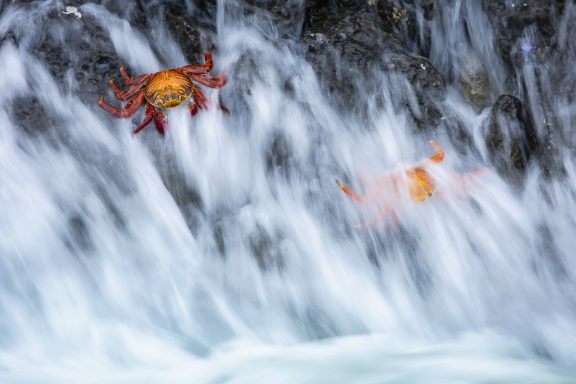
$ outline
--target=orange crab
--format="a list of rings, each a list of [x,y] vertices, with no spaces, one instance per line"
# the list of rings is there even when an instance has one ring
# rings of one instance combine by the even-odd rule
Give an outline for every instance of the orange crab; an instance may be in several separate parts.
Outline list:
[[[188,106],[193,116],[200,110],[207,107],[207,100],[203,93],[194,83],[195,82],[211,88],[221,88],[226,82],[224,75],[212,76],[208,75],[213,66],[213,60],[210,52],[204,52],[205,63],[198,65],[189,65],[177,68],[164,70],[155,73],[145,74],[131,78],[128,75],[124,66],[120,66],[120,73],[128,88],[123,91],[115,84],[114,79],[110,80],[109,84],[117,98],[122,101],[129,101],[124,108],[120,109],[106,103],[101,96],[97,102],[101,107],[116,117],[130,117],[135,114],[142,104],[146,103],[144,120],[132,131],[133,135],[137,133],[153,120],[159,133],[164,134],[166,126],[166,117],[163,112],[163,108],[175,107],[185,101],[189,102]],[[221,109],[227,113],[227,109],[220,104]]]
[[[378,203],[380,210],[379,214],[371,220],[358,224],[361,228],[373,225],[393,214],[395,222],[398,217],[397,209],[395,207],[399,205],[403,194],[407,193],[413,202],[422,202],[435,195],[442,197],[442,193],[438,189],[438,184],[426,169],[430,163],[438,163],[443,161],[445,154],[442,148],[434,141],[430,139],[429,144],[437,151],[427,159],[401,172],[389,173],[372,181],[362,178],[362,182],[366,190],[366,194],[362,195],[354,191],[336,179],[336,181],[340,189],[355,201],[362,203]],[[452,184],[461,192],[465,192],[467,188],[467,182],[485,171],[485,168],[480,168],[472,172],[463,175],[450,173]]]

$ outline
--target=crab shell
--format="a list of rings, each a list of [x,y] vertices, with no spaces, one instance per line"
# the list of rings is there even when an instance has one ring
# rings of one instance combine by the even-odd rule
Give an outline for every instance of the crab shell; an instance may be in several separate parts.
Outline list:
[[[417,166],[405,172],[409,180],[409,193],[412,200],[416,202],[421,202],[431,197],[435,189],[435,185],[433,179],[425,169],[425,168],[421,166]]]
[[[194,86],[189,77],[183,73],[176,70],[163,70],[153,75],[144,89],[144,94],[147,101],[155,107],[164,108],[168,108],[176,106],[189,99],[193,96],[194,90]]]

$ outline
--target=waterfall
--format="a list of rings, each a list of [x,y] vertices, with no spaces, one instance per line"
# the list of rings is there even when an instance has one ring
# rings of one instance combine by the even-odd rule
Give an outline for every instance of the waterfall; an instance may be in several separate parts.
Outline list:
[[[185,51],[162,15],[163,2],[113,2],[75,4],[81,17],[63,13],[67,2],[44,0],[34,4],[0,1],[0,326],[0,381],[4,383],[180,383],[425,383],[429,382],[568,383],[576,377],[576,259],[576,168],[573,132],[576,119],[573,28],[576,6],[569,0],[557,17],[556,52],[549,52],[527,28],[507,60],[496,53],[496,31],[479,2],[449,1],[428,18],[420,1],[412,8],[417,28],[403,43],[422,58],[445,79],[445,96],[433,100],[439,115],[435,129],[418,129],[419,116],[425,116],[416,88],[401,75],[371,65],[348,85],[355,96],[346,104],[332,97],[306,57],[300,35],[303,1],[289,1],[296,13],[280,23],[277,15],[243,0],[181,2],[182,15],[195,15],[207,32],[199,46],[214,51],[214,73],[225,72],[229,83],[220,89],[203,88],[213,107],[221,101],[231,114],[212,107],[192,117],[185,106],[166,110],[170,128],[163,137],[150,125],[135,137],[130,133],[144,115],[119,120],[97,107],[98,96],[119,107],[106,83],[123,62],[132,76],[190,64],[190,55],[202,53]],[[390,172],[398,175],[432,155],[431,138],[445,149],[444,162],[430,165],[429,172],[447,193],[416,204],[403,194],[396,201],[397,219],[387,218],[361,230],[356,226],[379,213],[378,203],[357,204],[336,186],[336,178],[363,192],[362,178],[376,179]],[[524,125],[491,107],[508,94],[523,100]],[[465,193],[453,192],[454,175],[468,175],[479,169],[486,169],[466,183]],[[515,149],[521,154],[523,167],[509,165]]]

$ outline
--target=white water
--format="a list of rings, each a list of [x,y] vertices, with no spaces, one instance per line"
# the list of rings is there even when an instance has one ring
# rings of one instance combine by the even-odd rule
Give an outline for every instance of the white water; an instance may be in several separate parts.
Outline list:
[[[333,179],[347,177],[358,188],[357,169],[375,178],[390,169],[400,169],[429,155],[428,135],[416,134],[406,112],[391,106],[400,80],[373,73],[374,90],[367,90],[368,124],[331,107],[310,66],[263,22],[223,11],[219,2],[216,66],[227,71],[231,81],[220,93],[232,115],[226,117],[214,109],[191,118],[185,107],[169,111],[169,132],[164,139],[150,126],[137,138],[129,135],[142,113],[131,120],[114,119],[92,104],[81,103],[73,75],[59,85],[23,43],[17,48],[5,42],[0,53],[0,87],[0,347],[0,382],[5,383],[538,383],[570,383],[576,381],[576,310],[575,291],[576,169],[569,148],[559,147],[568,176],[546,181],[534,165],[523,187],[512,187],[491,171],[480,176],[468,198],[434,199],[415,205],[405,202],[397,229],[382,225],[360,232],[353,226],[374,213],[370,206],[357,206],[339,191]],[[98,5],[79,6],[82,17],[96,17],[109,34],[121,59],[135,74],[184,64],[184,56],[161,24],[149,38]],[[452,87],[442,109],[451,121],[463,124],[474,139],[470,147],[452,143],[447,125],[432,134],[447,152],[446,161],[431,171],[442,181],[447,169],[462,172],[490,165],[483,138],[488,110],[477,115]],[[0,34],[17,27],[25,40],[41,32],[41,16],[63,4],[47,0],[33,16],[14,5],[1,15]],[[54,119],[35,136],[25,132],[10,112],[16,97],[26,100],[34,95]],[[281,136],[291,156],[281,167],[269,167],[268,155],[274,139]],[[574,107],[559,97],[555,104],[567,137],[573,132]],[[436,62],[434,44],[431,59],[443,73],[453,71],[459,64]],[[490,67],[496,89],[503,89],[501,67]],[[435,47],[458,45],[435,34]],[[489,37],[490,32],[480,19],[478,28]],[[385,107],[376,107],[376,97],[386,99]],[[66,26],[70,18],[49,21]],[[531,103],[539,104],[538,94],[531,93]],[[38,20],[37,28],[21,20]],[[256,67],[246,57],[259,60]],[[215,100],[217,91],[206,91]]]

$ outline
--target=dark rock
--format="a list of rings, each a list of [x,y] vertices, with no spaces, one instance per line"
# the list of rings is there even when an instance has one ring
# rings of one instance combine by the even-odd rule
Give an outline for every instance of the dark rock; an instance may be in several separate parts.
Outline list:
[[[80,251],[92,250],[94,246],[93,240],[89,229],[84,218],[81,213],[75,213],[68,218],[68,237],[65,241],[67,245],[71,250],[76,251],[82,250]]]
[[[479,112],[487,106],[490,100],[491,85],[489,76],[481,62],[474,57],[469,57],[467,61],[465,61],[459,77],[459,85],[465,98],[470,102],[477,112]]]
[[[501,95],[492,108],[489,120],[489,127],[486,139],[492,162],[500,174],[517,183],[523,175],[529,160],[538,151],[538,139],[535,131],[530,123],[521,101],[516,97],[509,95]]]
[[[267,171],[275,173],[276,172],[284,176],[289,176],[289,171],[293,168],[294,164],[291,146],[285,136],[282,132],[278,132],[277,134],[273,135],[269,149],[266,153],[266,159]]]
[[[251,252],[255,257],[259,267],[264,271],[274,268],[281,271],[284,265],[282,254],[280,247],[281,237],[277,234],[271,234],[264,229],[261,225],[257,225],[256,230],[250,235],[249,242]]]
[[[85,13],[81,18],[63,14],[62,9],[56,8],[40,15],[36,15],[35,20],[39,25],[38,29],[28,30],[20,25],[15,25],[7,33],[16,46],[25,45],[34,56],[46,65],[49,72],[59,86],[64,89],[77,89],[79,97],[87,104],[95,103],[99,95],[104,94],[107,89],[107,80],[117,75],[120,63],[108,35],[93,17]],[[27,4],[18,7],[34,7]]]
[[[258,8],[267,10],[269,12],[275,17],[275,24],[286,31],[292,30],[288,35],[292,35],[301,32],[302,25],[301,21],[304,15],[304,11],[301,0],[246,0],[246,3]]]
[[[531,35],[530,49],[540,60],[546,60],[555,44],[554,38],[559,16],[563,10],[564,0],[527,0],[508,2],[504,2],[488,0],[483,0],[482,5],[493,27],[500,56],[508,66],[513,74],[515,65],[520,63],[528,48],[520,40],[530,28]]]
[[[200,62],[201,58],[201,53],[204,51],[212,51],[215,49],[211,39],[206,39],[206,33],[202,34],[197,28],[193,28],[190,22],[184,17],[167,12],[166,17],[166,23],[173,36],[180,46],[188,62],[193,63]]]
[[[537,157],[544,176],[561,175],[565,174],[560,153],[562,142],[562,122],[558,120],[558,112],[553,100],[564,97],[570,98],[576,79],[571,69],[574,58],[573,51],[565,49],[572,44],[572,39],[566,37],[571,30],[573,36],[576,17],[573,13],[563,14],[564,11],[570,9],[563,0],[537,0],[515,1],[510,3],[496,2],[486,0],[481,2],[492,25],[499,53],[509,71],[509,88],[514,89],[521,83],[520,89],[515,90],[530,108],[527,112],[529,122],[537,134],[538,148],[533,154]]]
[[[218,250],[218,254],[222,257],[225,257],[227,252],[226,243],[224,235],[224,227],[222,223],[218,222],[213,225],[213,237],[216,249]]]
[[[557,67],[557,61],[553,59],[548,63],[544,63],[532,68],[533,74],[523,78],[523,92],[530,106],[527,112],[530,123],[534,128],[538,136],[538,141],[540,144],[536,153],[541,169],[545,177],[558,176],[565,176],[565,171],[561,154],[561,149],[566,139],[562,137],[562,125],[566,124],[559,120],[557,106],[554,105],[555,101],[561,100],[556,93],[556,84],[561,84],[566,77],[558,76]]]
[[[205,51],[215,51],[215,46],[214,42],[216,30],[215,24],[216,10],[216,4],[206,1],[199,1],[196,7],[188,12],[184,12],[186,9],[180,1],[167,1],[162,4],[162,11],[166,25],[172,36],[180,46],[188,62],[191,63],[201,62],[203,59],[202,53]]]
[[[39,101],[37,97],[16,97],[12,102],[12,113],[13,121],[25,132],[30,136],[34,136],[46,132],[48,128],[53,127],[55,123],[54,118],[46,110]]]
[[[410,109],[417,123],[422,127],[436,126],[441,116],[435,104],[445,97],[445,87],[444,80],[427,59],[410,52],[383,17],[395,17],[402,18],[403,12],[392,13],[383,11],[390,4],[384,1],[374,2],[352,0],[333,2],[317,0],[307,2],[303,34],[303,39],[308,48],[306,56],[317,72],[326,89],[344,110],[353,110],[366,101],[366,92],[379,92],[374,88],[375,82],[371,78],[374,70],[403,77],[414,87],[418,104],[418,111],[411,107],[407,96],[403,98],[400,91],[395,102]]]

